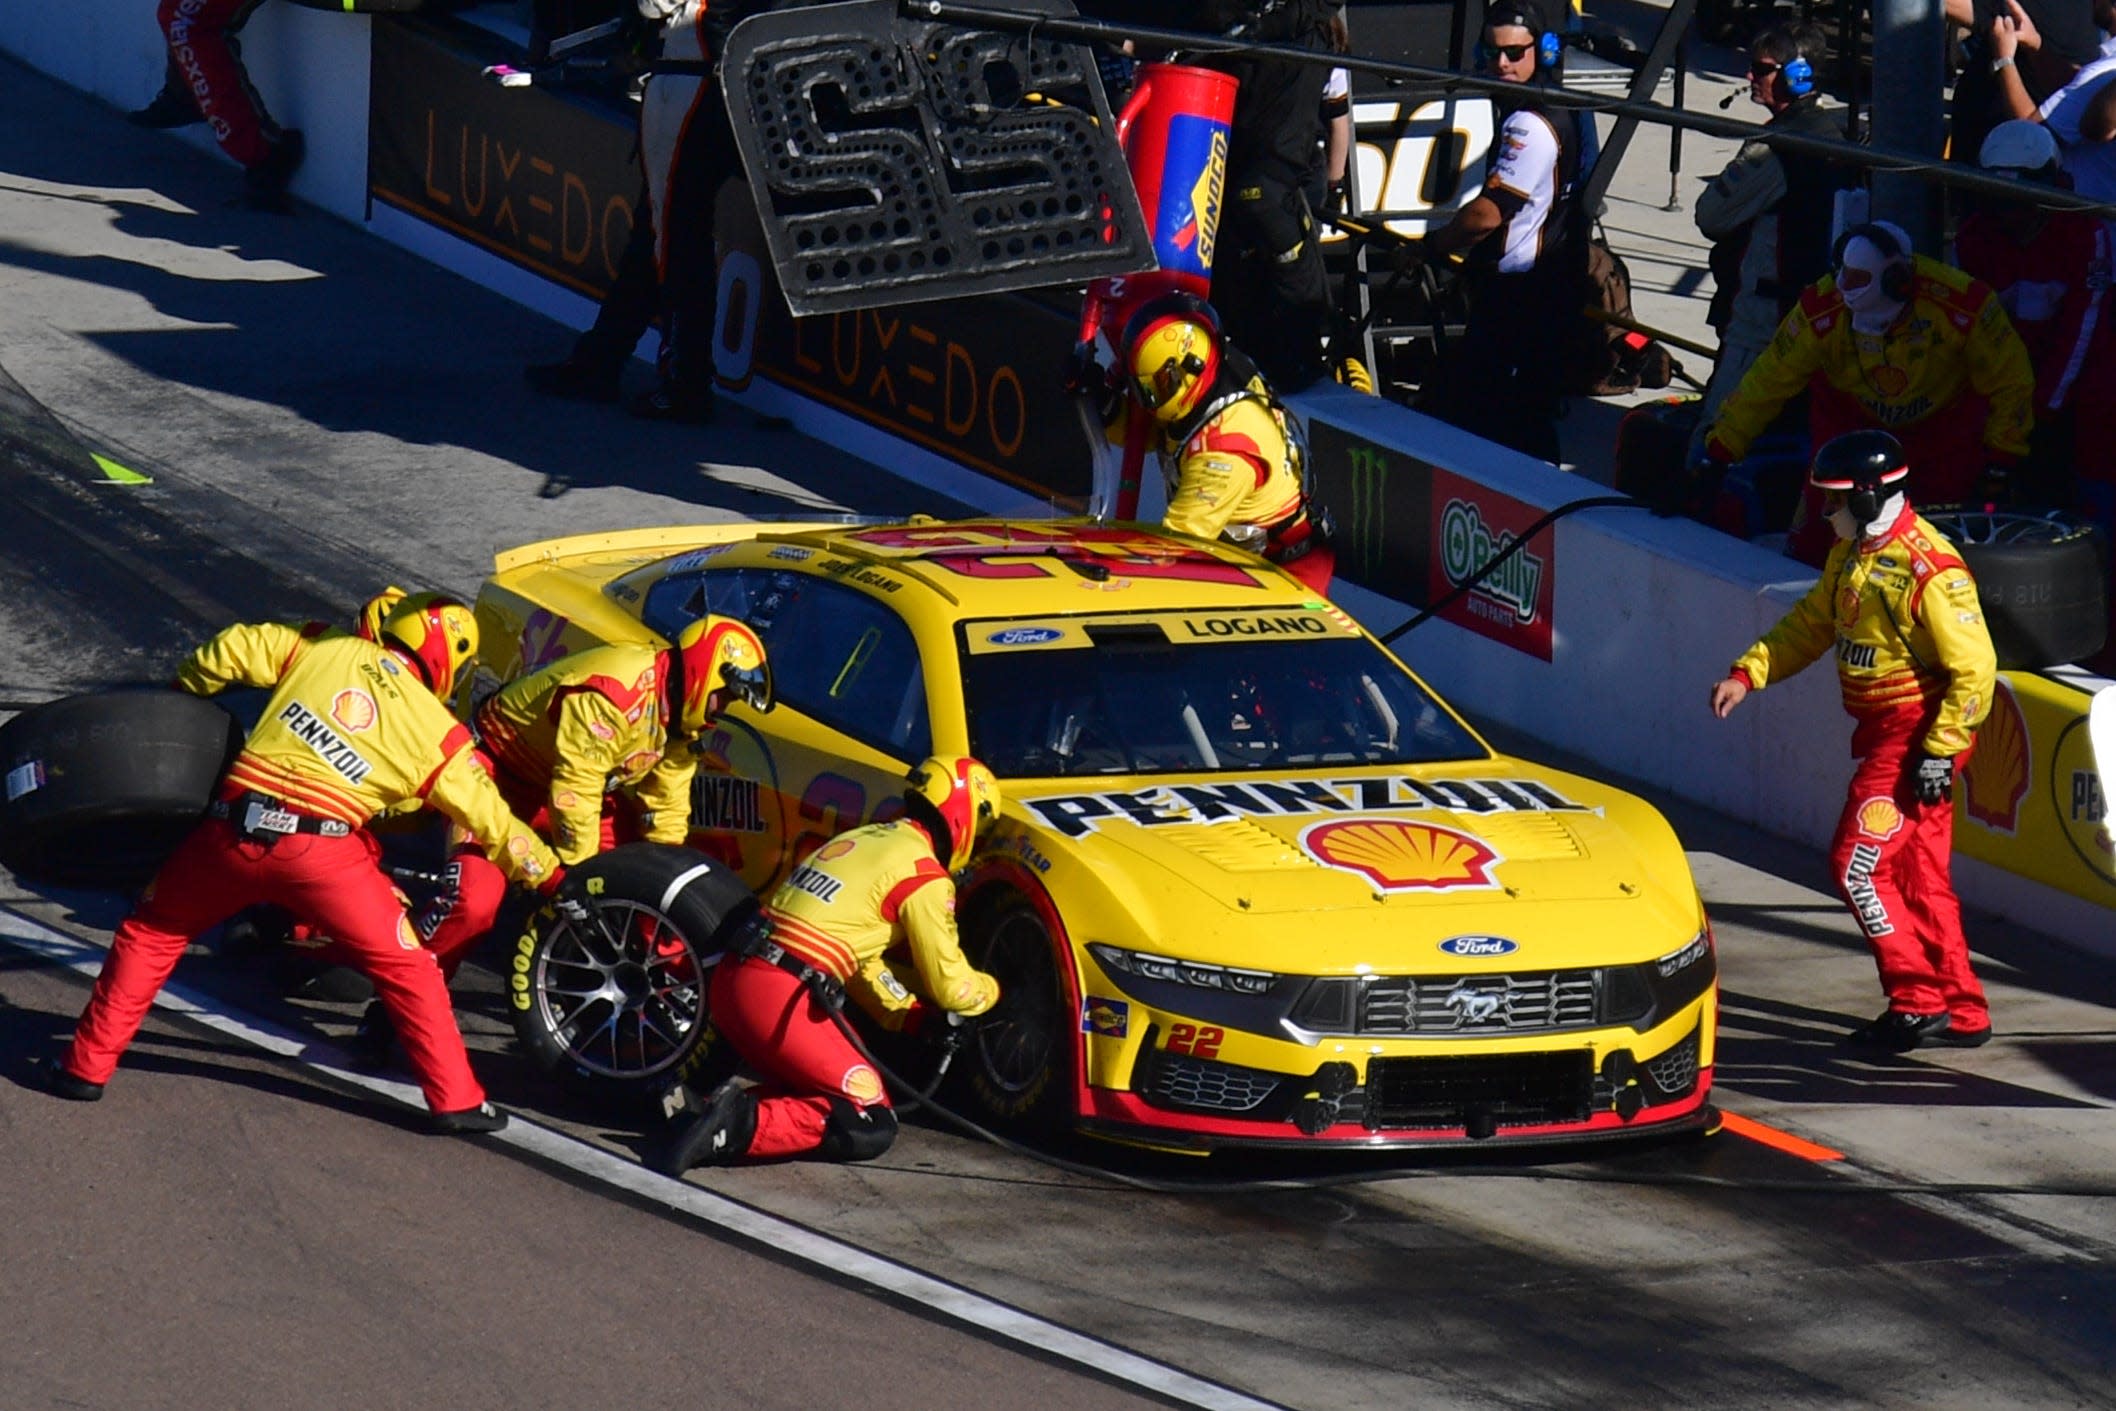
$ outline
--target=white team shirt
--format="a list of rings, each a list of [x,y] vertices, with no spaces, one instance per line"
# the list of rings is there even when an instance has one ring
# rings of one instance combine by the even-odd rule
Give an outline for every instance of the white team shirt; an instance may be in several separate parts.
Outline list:
[[[2071,174],[2076,194],[2105,202],[2116,201],[2116,141],[2082,141],[2080,124],[2087,108],[2106,83],[2116,79],[2116,57],[2102,57],[2082,67],[2066,85],[2043,103],[2038,111],[2061,148],[2064,169]]]
[[[1532,270],[1544,243],[1544,227],[1558,191],[1560,144],[1551,119],[1538,111],[1518,110],[1505,118],[1493,143],[1493,155],[1485,184],[1487,192],[1504,191],[1522,202],[1501,227],[1498,270],[1507,274]]]

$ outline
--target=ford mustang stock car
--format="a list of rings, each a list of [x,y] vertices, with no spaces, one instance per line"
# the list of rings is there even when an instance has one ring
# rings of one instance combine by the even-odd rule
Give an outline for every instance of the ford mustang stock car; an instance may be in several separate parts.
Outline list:
[[[1003,986],[958,1063],[980,1115],[1175,1149],[1573,1139],[1708,1125],[1717,1000],[1713,937],[1683,851],[1665,820],[1644,801],[1591,780],[1499,754],[1354,620],[1263,561],[1232,548],[1122,524],[914,518],[904,522],[745,523],[580,535],[503,551],[477,599],[487,672],[504,680],[601,641],[667,640],[708,610],[750,622],[768,646],[779,705],[766,715],[733,705],[701,747],[690,840],[761,893],[828,837],[891,808],[909,764],[937,751],[978,756],[1003,782],[1005,812],[965,875],[958,907],[966,951]],[[641,1022],[639,993],[591,956],[524,952],[513,997],[563,1047],[628,1004],[639,1033],[704,1025],[696,983]]]

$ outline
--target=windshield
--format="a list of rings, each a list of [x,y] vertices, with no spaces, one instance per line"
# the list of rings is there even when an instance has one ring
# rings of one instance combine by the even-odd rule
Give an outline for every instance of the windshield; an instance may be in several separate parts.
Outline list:
[[[1372,642],[1356,634],[1177,642],[1161,623],[1142,622],[1057,630],[1036,626],[972,625],[965,631],[964,681],[972,752],[1002,777],[1241,772],[1323,764],[1402,765],[1488,757],[1480,744]],[[984,645],[1012,639],[1024,644],[1022,650],[996,650]]]

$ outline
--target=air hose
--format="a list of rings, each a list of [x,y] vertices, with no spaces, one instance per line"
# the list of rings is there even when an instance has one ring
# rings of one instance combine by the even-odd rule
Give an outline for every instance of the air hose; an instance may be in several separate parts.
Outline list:
[[[1563,504],[1542,515],[1454,589],[1426,607],[1404,623],[1377,638],[1386,644],[1423,624],[1478,587],[1515,554],[1525,549],[1534,536],[1550,525],[1577,511],[1600,508],[1656,509],[1652,505],[1621,494],[1589,497]]]

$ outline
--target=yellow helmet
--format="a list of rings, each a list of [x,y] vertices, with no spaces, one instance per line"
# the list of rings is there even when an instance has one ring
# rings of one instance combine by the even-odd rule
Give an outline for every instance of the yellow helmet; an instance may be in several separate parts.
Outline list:
[[[1220,365],[1219,322],[1210,305],[1193,296],[1179,293],[1147,302],[1129,320],[1125,337],[1127,368],[1138,401],[1163,422],[1180,420],[1195,410],[1215,381]]]
[[[696,737],[719,711],[712,700],[716,692],[727,691],[761,713],[771,711],[774,701],[770,669],[762,642],[751,628],[738,620],[709,614],[685,627],[679,634],[675,648],[670,654],[670,696],[677,733]]]
[[[382,628],[392,610],[406,598],[406,591],[393,585],[384,589],[365,603],[358,616],[356,634],[366,640],[379,643],[382,638]]]
[[[980,836],[999,814],[1002,798],[996,778],[986,766],[972,757],[939,755],[928,758],[909,773],[904,798],[908,810],[917,816],[925,806],[938,820],[948,836],[935,838],[936,845],[947,849],[946,865],[951,872],[966,865]]]
[[[389,609],[380,626],[381,644],[399,649],[411,661],[430,690],[444,701],[452,697],[461,672],[477,655],[479,633],[473,610],[451,595],[427,592],[403,596]]]

